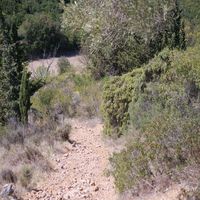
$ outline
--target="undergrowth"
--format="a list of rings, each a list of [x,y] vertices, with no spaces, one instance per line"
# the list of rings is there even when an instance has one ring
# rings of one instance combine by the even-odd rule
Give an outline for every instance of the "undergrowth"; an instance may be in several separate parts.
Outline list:
[[[99,109],[101,101],[101,95],[102,81],[95,81],[90,75],[86,74],[76,74],[73,72],[69,72],[61,75],[51,80],[44,88],[40,89],[37,93],[32,99],[32,107],[42,113],[43,116],[47,115],[53,116],[54,118],[61,114],[66,117],[71,117],[78,116],[89,117],[100,116],[100,112]]]
[[[157,179],[161,177],[167,177],[172,181],[177,182],[183,180],[185,181],[188,173],[185,169],[192,168],[199,165],[200,127],[199,118],[200,120],[200,82],[199,47],[189,48],[186,52],[165,50],[158,55],[147,65],[140,69],[140,75],[137,70],[124,76],[115,78],[110,82],[111,86],[104,86],[103,106],[105,125],[105,133],[112,136],[115,135],[127,134],[133,138],[128,141],[126,148],[120,153],[115,153],[111,159],[116,186],[122,192],[128,189],[135,191],[141,190],[141,186],[153,188],[157,186]],[[193,177],[198,176],[193,173]]]

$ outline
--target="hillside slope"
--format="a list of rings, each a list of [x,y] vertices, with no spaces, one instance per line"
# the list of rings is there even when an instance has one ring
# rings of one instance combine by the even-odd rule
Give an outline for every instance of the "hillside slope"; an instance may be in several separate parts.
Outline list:
[[[91,200],[119,200],[117,199],[130,200],[178,200],[178,196],[182,187],[179,186],[174,186],[163,192],[153,192],[147,195],[143,195],[139,197],[134,197],[130,195],[122,196],[117,193],[114,186],[114,181],[111,176],[107,177],[106,172],[109,168],[109,157],[113,150],[113,147],[109,147],[107,142],[105,143],[101,133],[103,125],[98,119],[83,120],[79,119],[72,119],[70,122],[72,129],[71,140],[76,142],[72,144],[66,143],[62,153],[60,152],[53,155],[50,159],[54,166],[54,171],[43,179],[43,181],[39,182],[35,189],[25,195],[24,200],[62,200],[69,199],[78,200],[82,200],[86,199]]]

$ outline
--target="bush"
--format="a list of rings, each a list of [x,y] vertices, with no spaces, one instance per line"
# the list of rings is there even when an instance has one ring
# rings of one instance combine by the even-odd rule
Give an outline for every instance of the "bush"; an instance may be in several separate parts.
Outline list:
[[[114,135],[119,136],[127,129],[127,123],[129,119],[128,107],[132,99],[132,95],[133,91],[143,72],[142,69],[137,69],[132,72],[122,76],[123,77],[114,77],[109,80],[105,82],[103,92],[103,101],[102,106],[104,121],[104,130],[105,134],[110,136]]]
[[[100,117],[101,113],[100,112],[100,107],[102,96],[101,92],[102,88],[102,82],[105,80],[99,81],[97,81],[93,79],[90,75],[84,74],[82,75],[78,75],[74,76],[75,90],[78,91],[79,96],[80,94],[80,99],[79,104],[77,107],[77,115],[91,118],[92,117],[96,116]]]
[[[28,46],[28,50],[31,55],[40,55],[45,54],[45,56],[50,56],[48,55],[58,49],[63,42],[64,38],[60,30],[60,25],[59,21],[57,21],[53,20],[52,16],[46,13],[37,13],[32,15],[28,15],[19,28],[19,33],[20,35]]]
[[[59,69],[59,73],[60,75],[64,73],[69,71],[71,68],[70,62],[67,60],[69,59],[67,59],[63,57],[64,58],[61,58],[59,59],[57,64]]]
[[[21,168],[20,175],[20,181],[21,185],[25,188],[28,188],[30,186],[33,175],[33,171],[30,166],[24,166]]]
[[[38,98],[35,100],[38,102],[35,102],[35,106],[39,111],[44,113],[46,114],[50,114],[51,108],[52,103],[57,92],[54,88],[44,88],[43,90],[43,88],[38,91],[37,96]]]
[[[41,80],[45,81],[50,75],[50,73],[47,68],[43,65],[44,66],[40,66],[37,68],[36,69],[33,73],[34,79],[37,80]]]
[[[46,118],[46,113],[49,113],[49,117],[54,120],[56,120],[60,114],[61,115],[69,117],[78,116],[91,117],[95,116],[100,115],[99,106],[100,108],[102,81],[95,81],[90,75],[86,74],[75,74],[72,70],[71,72],[63,74],[55,78],[43,88],[38,91],[32,98],[33,108],[41,112]]]
[[[161,53],[147,65],[143,68],[143,72],[139,80],[132,90],[132,99],[128,106],[128,116],[124,122],[128,127],[128,132],[134,138],[128,142],[126,149],[119,153],[114,155],[112,159],[113,171],[117,187],[122,191],[131,188],[137,189],[141,183],[151,185],[152,187],[156,186],[156,179],[161,176],[165,175],[174,181],[181,180],[184,176],[187,177],[187,171],[184,171],[185,168],[195,165],[199,166],[200,162],[199,157],[200,147],[200,134],[199,136],[200,125],[199,121],[200,117],[200,82],[199,47],[189,49],[185,52],[171,51],[165,51]],[[115,106],[113,113],[117,113],[119,106]],[[121,116],[127,114],[127,110],[121,114]],[[115,96],[111,95],[110,99]],[[124,80],[124,76],[120,79]],[[128,94],[126,98],[130,98]]]
[[[200,126],[198,120],[200,116],[199,115],[189,115],[184,119],[176,114],[163,112],[163,113],[152,119],[151,123],[145,125],[146,130],[137,135],[136,133],[131,132],[133,134],[133,139],[129,143],[126,150],[118,154],[115,154],[112,163],[113,163],[114,175],[118,189],[121,191],[132,188],[137,189],[141,183],[147,182],[148,183],[153,183],[151,187],[156,187],[157,178],[159,178],[165,175],[175,181],[180,180],[182,177],[187,176],[187,171],[185,174],[181,174],[184,168],[193,164],[194,163],[199,164],[199,159],[198,155],[200,150],[199,147],[200,143],[199,130]]]
[[[62,25],[67,35],[75,35],[76,38],[79,38],[83,51],[89,59],[89,68],[96,79],[106,75],[120,75],[129,71],[145,63],[157,53],[167,46],[172,47],[185,48],[185,42],[183,26],[180,15],[181,13],[178,5],[173,1],[146,1],[140,0],[139,2],[131,1],[122,2],[119,0],[114,1],[109,0],[100,2],[92,0],[81,0],[75,3],[68,4],[65,8]]]
[[[163,71],[165,71],[170,61],[168,57],[168,53],[170,56],[170,51],[166,50],[161,53],[146,66],[142,68],[136,69],[131,72],[120,77],[115,77],[110,79],[104,86],[103,97],[103,101],[102,105],[104,120],[105,125],[104,130],[105,133],[110,136],[114,134],[119,136],[124,133],[127,128],[128,124],[130,118],[128,110],[129,110],[129,105],[133,98],[137,98],[140,93],[146,86],[146,82],[152,81],[152,79],[156,79]]]
[[[17,177],[12,170],[8,169],[5,169],[1,171],[0,176],[1,181],[5,182],[6,183],[16,183],[17,181]]]

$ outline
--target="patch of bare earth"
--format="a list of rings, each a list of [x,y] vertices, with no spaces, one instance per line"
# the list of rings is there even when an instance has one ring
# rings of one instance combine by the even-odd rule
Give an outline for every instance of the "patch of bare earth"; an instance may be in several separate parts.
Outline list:
[[[35,189],[27,194],[24,198],[26,200],[30,199],[31,200],[41,199],[52,200],[63,200],[67,199],[78,200],[82,200],[86,199],[91,200],[117,200],[117,194],[114,187],[114,182],[112,177],[106,177],[105,173],[109,166],[110,148],[102,141],[102,129],[103,125],[100,121],[96,119],[84,121],[84,120],[74,119],[70,122],[72,126],[71,140],[76,142],[72,144],[66,143],[63,150],[63,154],[57,154],[53,155],[50,159],[54,166],[55,171],[50,174],[43,179],[43,181],[39,181]]]
[[[62,58],[68,60],[77,73],[79,73],[83,71],[86,65],[86,61],[83,55],[81,55],[78,53],[74,53],[73,55],[60,57],[55,57],[44,59],[35,60],[30,62],[29,65],[29,70],[33,73],[31,74],[35,74],[37,70],[39,67],[43,67],[47,69],[48,68],[51,75],[55,75],[55,76],[59,74],[58,67],[58,62],[60,58]]]

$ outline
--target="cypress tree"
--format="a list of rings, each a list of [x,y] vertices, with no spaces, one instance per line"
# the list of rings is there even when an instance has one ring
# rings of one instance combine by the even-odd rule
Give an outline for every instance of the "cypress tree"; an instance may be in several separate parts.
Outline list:
[[[180,5],[179,0],[175,0],[174,2],[174,6],[169,15],[169,17],[167,23],[170,27],[168,29],[168,38],[169,38],[168,42],[167,42],[170,48],[176,48],[184,50],[186,49],[186,43],[185,32],[184,27],[185,29],[184,23],[182,17],[182,10],[180,9]]]
[[[30,73],[27,72],[27,68],[25,67],[24,67],[21,83],[20,87],[19,102],[20,113],[21,121],[23,124],[27,124],[28,120],[28,110],[29,110],[31,106],[30,99],[31,95],[30,86]]]
[[[1,120],[5,123],[7,121],[11,118],[16,118],[14,119],[20,120],[19,97],[20,86],[22,77],[24,57],[24,53],[21,46],[17,32],[17,28],[14,22],[10,22],[6,21],[2,13],[2,11],[0,11],[0,30],[2,38],[1,53],[1,67],[0,74],[1,78],[0,83],[0,92],[2,97],[1,100],[3,104],[4,105],[1,105],[4,115]]]

